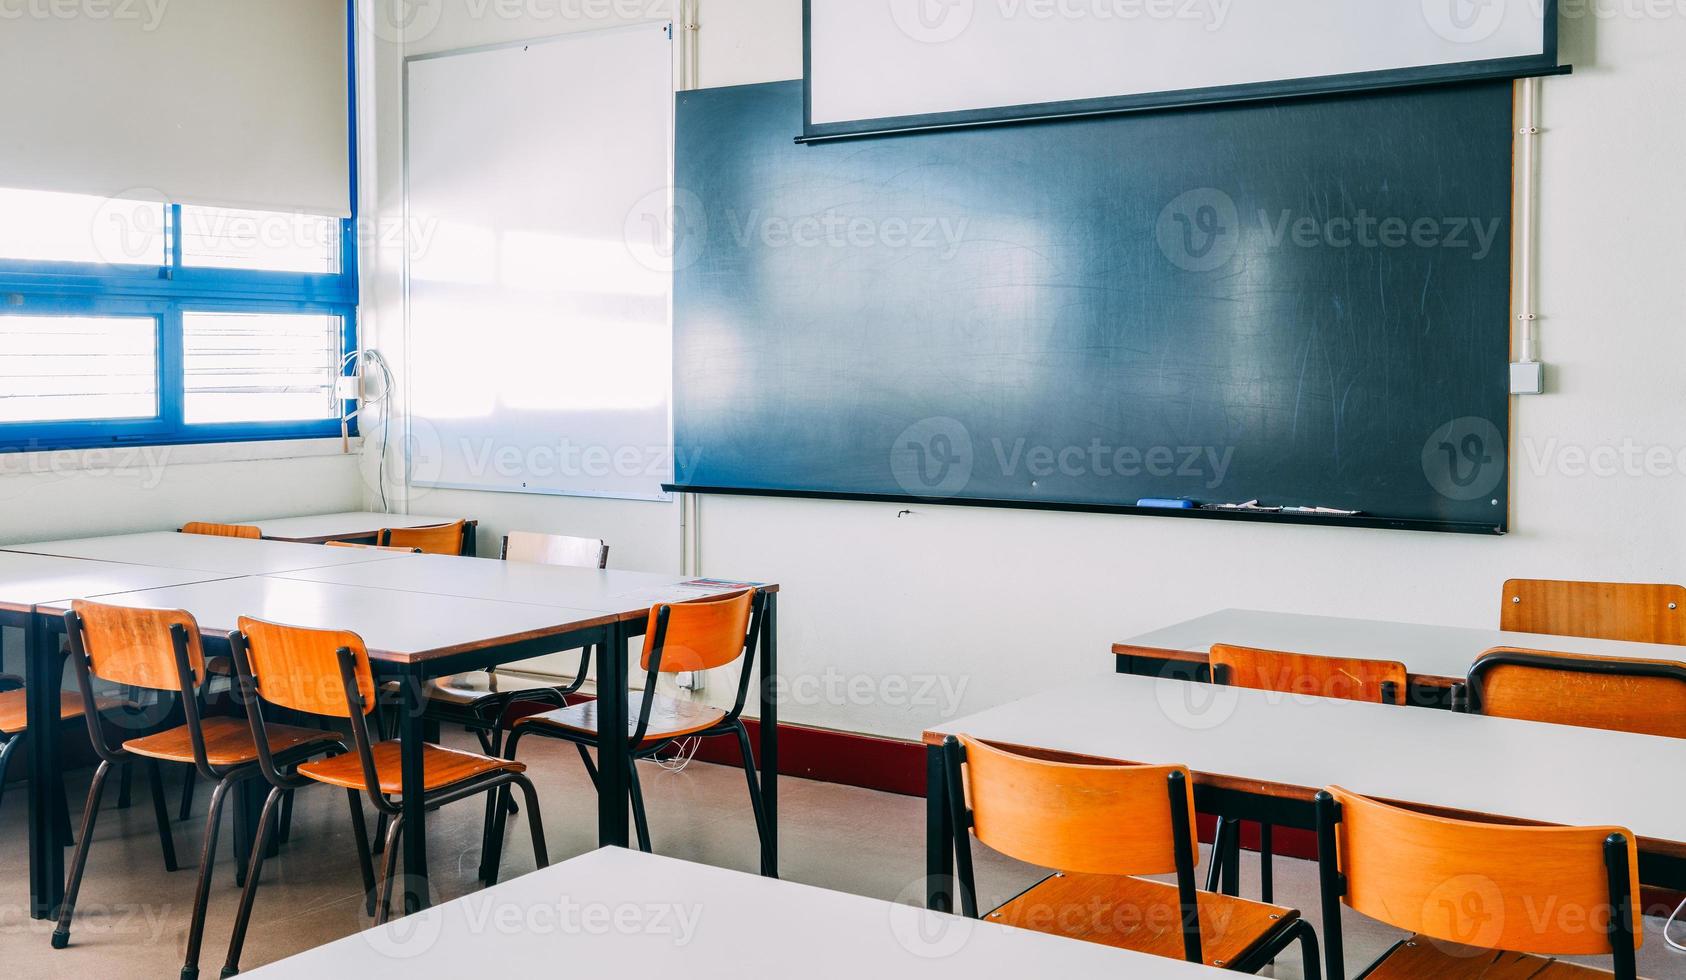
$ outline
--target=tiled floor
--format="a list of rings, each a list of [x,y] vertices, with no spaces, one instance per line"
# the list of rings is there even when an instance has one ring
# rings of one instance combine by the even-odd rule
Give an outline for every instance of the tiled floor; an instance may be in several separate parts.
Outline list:
[[[0,968],[4,978],[175,978],[181,967],[207,793],[202,785],[195,820],[174,824],[182,870],[164,874],[143,779],[128,810],[105,808],[100,815],[70,949],[50,949],[51,924],[29,920],[23,912],[27,885],[23,794],[10,792],[0,810],[0,838],[11,843],[0,852]],[[782,871],[790,879],[884,899],[916,900],[923,888],[923,800],[788,778],[781,782]],[[292,841],[267,865],[243,964],[247,969],[365,928],[345,797],[336,791],[318,789],[300,794]],[[756,843],[742,775],[734,769],[698,764],[676,775],[645,765],[641,771],[659,853],[746,871],[755,868]],[[536,748],[529,757],[541,794],[551,858],[558,860],[582,853],[594,844],[594,798],[576,754],[560,745]],[[432,816],[430,840],[436,895],[448,899],[475,889],[481,807],[467,800]],[[201,971],[214,978],[222,964],[237,898],[226,829],[218,862]],[[1035,871],[998,858],[980,859],[978,874],[983,899],[1000,901],[1035,880]],[[1686,977],[1686,957],[1665,950],[1658,920],[1650,920],[1640,972],[1653,980]],[[1309,863],[1278,861],[1278,902],[1315,909],[1315,880]],[[1398,937],[1356,918],[1347,927],[1348,964],[1353,973]],[[525,822],[512,822],[504,863],[506,877],[533,868]],[[1275,972],[1281,978],[1300,977],[1292,953]],[[1256,894],[1251,858],[1244,861],[1244,894]],[[78,774],[72,791],[84,787],[87,774]]]

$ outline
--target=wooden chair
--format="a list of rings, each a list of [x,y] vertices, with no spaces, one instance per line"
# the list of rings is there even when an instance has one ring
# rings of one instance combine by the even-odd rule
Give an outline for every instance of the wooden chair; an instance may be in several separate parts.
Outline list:
[[[1510,718],[1686,739],[1686,663],[1601,657],[1512,648],[1496,648],[1485,653],[1473,666],[1458,702],[1464,711]]]
[[[641,662],[646,674],[643,696],[635,711],[629,710],[629,733],[601,733],[596,700],[520,719],[512,728],[505,755],[514,760],[521,739],[528,734],[574,742],[595,785],[598,775],[588,750],[598,746],[602,738],[628,737],[632,753],[629,782],[639,848],[648,853],[652,849],[636,761],[651,758],[678,739],[736,736],[761,846],[761,874],[774,877],[762,797],[747,729],[741,719],[750,686],[766,597],[752,589],[727,597],[677,605],[659,604],[651,608]],[[710,670],[742,660],[735,706],[728,711],[697,702],[671,699],[656,693],[658,679],[664,674]],[[496,808],[493,837],[499,839],[507,808]],[[600,691],[599,697],[629,697],[631,692]]]
[[[1324,942],[1329,977],[1345,977],[1341,906],[1410,933],[1361,974],[1368,980],[1612,980],[1612,973],[1551,959],[1557,956],[1613,956],[1615,980],[1637,980],[1636,950],[1642,941],[1634,916],[1638,905],[1637,849],[1631,832],[1615,827],[1590,828],[1514,826],[1450,819],[1402,809],[1332,787],[1316,797]]]
[[[467,524],[460,520],[449,524],[411,528],[389,528],[380,531],[376,543],[380,547],[413,548],[428,554],[460,556],[467,552]]]
[[[266,754],[289,764],[324,752],[343,751],[343,742],[334,734],[320,730],[273,726],[259,745],[249,727],[238,719],[200,716],[196,687],[206,681],[205,660],[197,623],[190,614],[180,611],[127,608],[76,600],[64,617],[93,749],[101,760],[94,776],[52,946],[66,948],[106,777],[112,767],[139,758],[159,762],[190,764],[204,777],[217,782],[208,814],[182,979],[196,978],[223,802],[234,786],[260,775],[258,760]],[[179,726],[111,745],[98,722],[92,683],[96,677],[135,688],[179,695],[185,722]],[[156,775],[152,787],[160,821],[168,823]]]
[[[1398,662],[1308,655],[1217,644],[1210,651],[1212,683],[1287,694],[1312,696],[1395,705],[1405,705],[1409,687],[1406,666]],[[1234,862],[1239,856],[1240,820],[1220,818],[1206,887],[1217,890],[1220,875],[1227,873],[1227,885],[1234,886]],[[1261,900],[1273,901],[1273,827],[1260,823]]]
[[[259,766],[272,788],[264,804],[223,976],[236,974],[275,814],[282,795],[314,782],[346,789],[352,802],[354,829],[362,833],[362,811],[357,794],[364,791],[375,808],[392,819],[378,886],[368,859],[361,854],[365,884],[379,893],[368,907],[381,925],[389,916],[398,843],[404,830],[400,742],[372,740],[367,718],[376,708],[376,687],[365,644],[355,633],[284,626],[242,617],[230,642],[251,730],[259,735],[277,730],[265,717],[265,705],[349,723],[352,739],[351,753],[290,764],[265,752],[259,756]],[[548,859],[536,795],[521,763],[425,744],[422,757],[425,806],[431,810],[484,793],[519,785],[525,798],[537,867],[547,867]]]
[[[1253,974],[1269,964],[1291,944],[1300,943],[1307,979],[1320,980],[1316,935],[1296,910],[1198,890],[1194,876],[1197,850],[1192,781],[1181,766],[1075,765],[1012,753],[962,735],[945,739],[943,749],[954,840],[957,891],[964,916],[979,918],[971,849],[971,837],[995,851],[1056,872],[986,915],[990,922]],[[1175,874],[1174,885],[1136,876]]]
[[[518,531],[509,533],[503,538],[501,556],[502,560],[574,567],[607,568],[609,546],[602,540],[570,536]]]
[[[181,527],[179,533],[247,539],[261,539],[261,529],[255,526],[221,524],[202,522],[190,522]]]
[[[26,693],[23,679],[12,674],[0,674],[0,800],[4,797],[8,772],[13,755],[27,745],[28,731]],[[66,692],[61,695],[60,713],[63,723],[80,722],[84,713],[84,703],[78,694]],[[160,817],[159,830],[167,870],[175,870],[173,842],[169,835],[169,816],[165,813]],[[73,841],[66,801],[61,797],[58,802],[59,831],[64,841]],[[117,699],[100,698],[96,703],[101,711],[121,709],[129,706]],[[124,776],[128,775],[130,767],[125,767]],[[154,792],[159,793],[159,788],[155,783]]]
[[[1679,645],[1686,644],[1686,588],[1678,585],[1610,583],[1514,579],[1505,583],[1501,613],[1501,630],[1509,631]]]

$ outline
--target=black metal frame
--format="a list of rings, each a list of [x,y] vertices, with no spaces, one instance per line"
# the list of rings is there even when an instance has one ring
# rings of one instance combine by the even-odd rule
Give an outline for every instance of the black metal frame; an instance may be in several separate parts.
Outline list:
[[[733,735],[738,743],[761,848],[760,863],[762,876],[777,878],[776,837],[761,780],[757,778],[755,757],[747,729],[740,716],[746,706],[758,648],[770,634],[773,602],[772,594],[757,590],[751,600],[751,616],[741,648],[742,665],[735,704],[722,719],[706,729],[688,733],[682,738],[705,738]],[[680,739],[646,740],[666,643],[671,604],[659,604],[655,610],[655,630],[636,727],[626,742],[626,780],[630,794],[638,845],[646,853],[653,849],[635,761],[654,757]],[[514,761],[521,737],[526,733],[574,743],[593,783],[602,794],[606,766],[594,765],[588,750],[614,741],[605,733],[625,730],[625,724],[612,727],[600,707],[597,737],[543,724],[543,714],[519,721],[510,732],[504,756]],[[504,819],[510,808],[506,805],[493,811],[492,842],[501,842]],[[598,703],[604,708],[615,698],[604,694],[618,690],[605,684],[600,685]],[[764,670],[764,684],[771,684],[771,673]],[[495,850],[488,851],[486,860],[497,855]],[[763,718],[763,726],[776,724]],[[762,728],[765,747],[767,727]]]
[[[1483,655],[1471,666],[1466,682],[1458,688],[1454,698],[1454,709],[1465,713],[1482,714],[1482,699],[1485,676],[1491,671],[1502,666],[1513,666],[1561,672],[1666,679],[1686,684],[1686,668],[1679,664],[1660,661],[1617,659],[1584,659],[1515,650],[1501,650]]]
[[[960,899],[961,914],[969,918],[980,918],[971,852],[971,830],[975,821],[966,803],[964,782],[965,748],[955,736],[946,736],[936,758],[941,773],[930,773],[927,778],[940,778],[952,846],[953,882]],[[1199,919],[1192,823],[1186,774],[1174,770],[1166,778],[1184,957],[1189,963],[1204,964]],[[1306,980],[1321,980],[1317,937],[1314,929],[1301,917],[1280,924],[1240,961],[1224,964],[1227,969],[1251,974],[1271,963],[1292,944],[1300,943]],[[948,907],[931,903],[931,908],[947,912]],[[940,792],[933,786],[932,796]]]
[[[196,679],[190,661],[191,636],[180,623],[170,626],[170,640],[174,658],[179,694],[196,770],[203,777],[216,783],[207,817],[190,928],[181,979],[194,980],[197,975],[223,803],[232,788],[259,775],[258,765],[216,766],[209,762],[198,707]],[[133,763],[137,759],[122,747],[110,745],[105,739],[92,686],[93,668],[85,644],[81,618],[74,610],[62,616],[93,748],[101,762],[94,775],[75,852],[52,939],[54,949],[66,948],[106,777],[114,765]],[[283,757],[291,763],[338,747],[343,751],[343,743],[326,739],[289,749]],[[155,809],[162,828],[167,828],[168,818],[156,761],[150,763]],[[167,845],[167,866],[174,871],[173,845]],[[260,757],[268,751],[267,742],[257,743]],[[260,846],[252,849],[254,859],[264,849]],[[237,837],[245,837],[237,827]]]
[[[1319,853],[1319,881],[1326,969],[1331,977],[1344,977],[1344,945],[1341,921],[1341,906],[1349,883],[1340,869],[1336,829],[1342,818],[1342,806],[1328,791],[1321,791],[1315,799]],[[1625,835],[1614,832],[1604,840],[1602,850],[1607,872],[1612,914],[1606,928],[1612,950],[1615,980],[1638,980],[1636,958],[1635,909],[1632,903],[1632,884],[1629,866],[1629,842]],[[1403,945],[1397,944],[1361,972],[1359,980],[1370,975]]]
[[[811,0],[803,0],[803,73],[804,99],[803,132],[794,140],[799,144],[986,126],[1020,124],[1170,109],[1199,107],[1482,81],[1568,74],[1573,68],[1559,65],[1557,0],[1546,0],[1543,48],[1541,55],[1232,85],[1123,96],[818,124],[812,118],[812,29]]]
[[[369,855],[366,827],[358,790],[347,790],[365,886],[365,909],[374,915],[376,926],[385,923],[390,915],[399,839],[403,837],[407,809],[402,795],[396,802],[382,790],[367,719],[376,707],[361,695],[356,655],[350,648],[341,647],[336,650],[341,688],[347,704],[346,718],[364,776],[364,790],[375,809],[391,819],[380,876],[377,884]],[[283,771],[289,762],[269,753],[261,684],[251,669],[247,637],[236,630],[229,638],[237,679],[259,756],[258,768],[272,787],[264,804],[227,959],[221,975],[225,978],[236,974],[261,873],[272,817],[281,797],[316,781],[293,770]],[[483,793],[495,794],[513,784],[521,789],[526,803],[537,868],[548,867],[548,856],[535,788],[523,773],[496,769],[421,796],[420,805],[428,811]],[[370,686],[374,685],[373,670],[369,671]]]

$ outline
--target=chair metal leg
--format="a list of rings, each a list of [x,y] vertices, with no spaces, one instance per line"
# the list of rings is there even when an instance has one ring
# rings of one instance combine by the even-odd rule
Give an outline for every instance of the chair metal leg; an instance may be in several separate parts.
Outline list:
[[[355,841],[358,851],[359,866],[365,889],[365,912],[372,917],[375,909],[376,878],[372,862],[370,845],[367,826],[361,802],[361,794],[355,790],[346,790],[351,810]]]
[[[1228,836],[1237,823],[1226,817],[1219,817],[1211,846],[1208,870],[1204,890],[1214,893],[1218,892],[1222,881],[1224,865],[1228,852]]]
[[[178,816],[179,820],[185,821],[190,818],[193,806],[197,774],[197,766],[189,765],[186,770],[182,785]]]
[[[102,760],[94,775],[83,817],[81,832],[74,855],[59,916],[57,927],[51,938],[51,945],[56,949],[64,949],[69,943],[71,923],[77,898],[85,869],[88,852],[93,836],[93,829],[98,814],[106,779],[112,767],[110,762]]]
[[[479,878],[489,885],[496,883],[507,817],[514,810],[508,785],[504,784],[490,791],[489,795],[499,802],[487,808],[490,824],[483,834],[483,848]],[[517,730],[511,732],[503,747],[502,758],[514,761],[523,732]]]
[[[595,763],[591,756],[589,751],[583,743],[574,743],[577,748],[593,785],[595,789],[599,787],[599,777]]]
[[[180,980],[196,980],[198,973],[198,961],[203,939],[205,917],[215,860],[221,813],[231,789],[238,790],[238,785],[227,779],[219,781],[212,794],[206,822],[198,879],[186,954]]]
[[[136,762],[131,762],[123,766],[119,779],[118,796],[115,809],[128,809],[132,802],[132,792],[133,772]]]
[[[392,892],[398,855],[398,844],[401,838],[403,827],[403,818],[401,814],[392,818],[385,843],[385,851],[380,878],[376,912],[375,925],[385,924],[390,917]]]
[[[14,737],[0,743],[0,803],[3,803],[6,784],[6,777],[10,759],[21,739]]]
[[[147,760],[146,765],[149,785],[166,871],[171,873],[179,869],[173,839],[169,806],[165,794],[160,763],[156,760]]]
[[[276,838],[279,843],[287,843],[290,839],[292,824],[294,798],[295,792],[287,789],[283,796],[280,813],[280,825]]]
[[[637,839],[640,850],[649,854],[652,850],[646,813],[637,771],[636,758],[628,758],[628,787],[631,799]]]
[[[766,825],[763,803],[750,740],[746,728],[740,720],[735,727],[751,801],[761,853],[761,872],[764,876],[777,877],[770,860],[770,843]]]
[[[220,977],[227,978],[239,973],[239,961],[248,928],[263,865],[267,856],[267,845],[280,801],[290,796],[290,791],[274,786],[267,796],[259,818],[255,840],[251,852],[250,861],[230,943]]]
[[[529,779],[524,776],[517,775],[513,781],[521,787],[527,808],[530,832],[532,839],[536,869],[542,869],[548,866],[548,852],[535,788]]]

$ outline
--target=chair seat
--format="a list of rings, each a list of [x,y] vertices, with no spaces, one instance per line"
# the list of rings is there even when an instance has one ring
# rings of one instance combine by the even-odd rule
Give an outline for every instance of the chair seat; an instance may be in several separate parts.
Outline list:
[[[0,692],[0,735],[18,735],[27,731],[27,710],[25,689]],[[62,692],[60,703],[61,718],[67,720],[80,718],[85,714],[81,694],[74,692]],[[96,699],[97,706],[102,710],[123,706],[123,702],[110,699]]]
[[[1177,887],[1143,878],[1065,873],[1048,878],[987,915],[988,921],[1178,960],[1185,958]],[[1233,965],[1299,919],[1298,911],[1232,896],[1201,891],[1197,896],[1203,955],[1208,966]]]
[[[423,745],[424,790],[428,792],[446,789],[491,772],[524,772],[526,767],[521,763],[447,748],[428,743]],[[359,790],[367,788],[360,756],[352,752],[335,757],[316,760],[300,765],[297,770],[301,774],[330,785]],[[387,741],[373,744],[371,753],[374,761],[380,790],[389,796],[402,792],[400,741]]]
[[[203,719],[201,723],[208,764],[223,768],[255,763],[258,759],[257,749],[247,722],[243,719],[218,716]],[[184,725],[158,733],[129,740],[122,747],[131,754],[163,761],[190,763],[195,761],[189,729]],[[339,736],[323,730],[271,724],[267,726],[271,753],[278,754],[311,745],[327,746],[342,743]]]
[[[540,692],[555,691],[557,687],[536,683],[525,683],[485,671],[476,671],[436,679],[428,683],[427,695],[428,701],[456,707],[471,708],[488,699],[517,696],[525,692]]]
[[[207,678],[215,676],[226,677],[232,677],[234,672],[232,658],[225,655],[218,655],[205,658],[205,674]]]
[[[727,711],[695,701],[674,699],[657,695],[653,698],[645,743],[665,741],[708,729],[720,723],[727,715]],[[523,718],[514,725],[516,729],[530,726],[587,736],[596,736],[599,732],[599,701],[593,700]],[[636,731],[641,703],[637,700],[629,700],[627,730],[629,734]]]
[[[1365,976],[1367,980],[1609,980],[1614,975],[1608,971],[1533,955],[1477,949],[1413,937],[1393,947]]]

